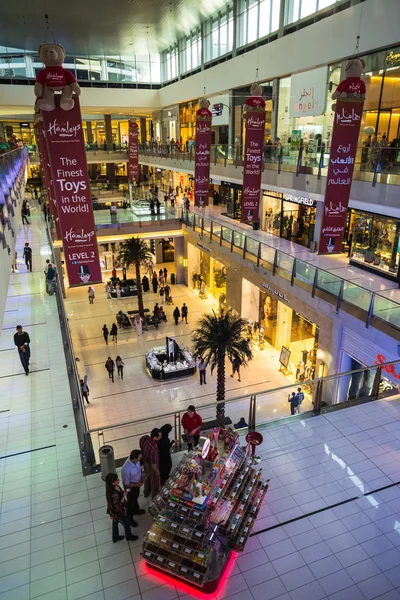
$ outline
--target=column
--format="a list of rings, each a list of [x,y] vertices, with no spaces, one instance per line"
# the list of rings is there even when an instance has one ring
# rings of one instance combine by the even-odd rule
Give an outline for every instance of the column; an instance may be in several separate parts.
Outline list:
[[[174,262],[176,277],[176,283],[185,283],[185,264],[187,264],[187,258],[184,258],[185,254],[184,253],[184,236],[174,237],[174,246],[175,250],[174,254],[175,258],[175,264]]]
[[[108,115],[104,115],[105,129],[106,140],[107,148],[108,150],[112,150],[113,139],[112,137],[112,133],[111,114],[106,114]]]
[[[274,141],[277,136],[277,124],[278,114],[279,92],[279,79],[274,79],[273,81],[272,104],[273,108],[271,118],[271,140]]]
[[[140,117],[140,123],[139,121],[140,131],[140,142],[142,143],[146,143],[146,118],[144,117]]]
[[[292,318],[292,309],[286,305],[282,302],[278,302],[277,321],[276,333],[275,348],[280,350],[282,346],[289,347],[290,343],[291,336]]]
[[[102,81],[106,81],[108,80],[107,71],[107,63],[106,59],[100,59],[101,71],[101,79]]]
[[[93,144],[93,134],[92,125],[90,121],[88,121],[86,122],[87,140],[88,144]]]
[[[316,216],[314,232],[313,240],[317,242],[317,245],[320,238],[322,222],[324,210],[324,202],[321,202],[317,201],[316,206]]]

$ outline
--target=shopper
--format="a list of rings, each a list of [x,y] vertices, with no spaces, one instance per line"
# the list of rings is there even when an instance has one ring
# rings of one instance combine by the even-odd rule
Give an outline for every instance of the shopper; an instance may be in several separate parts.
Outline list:
[[[188,308],[186,304],[184,302],[183,305],[181,309],[182,321],[183,322],[184,318],[186,323],[187,325],[188,323],[187,319],[188,313]]]
[[[143,320],[138,312],[134,320],[135,326],[137,333],[138,336],[142,335],[143,331]]]
[[[115,366],[114,362],[110,356],[109,356],[105,364],[105,367],[108,372],[110,380],[111,378],[113,383],[114,381],[114,374]]]
[[[119,282],[117,282],[115,286],[116,291],[117,299],[120,299],[121,297],[121,287]]]
[[[162,288],[161,286],[159,294],[161,303],[162,305],[164,302],[165,290],[163,286]]]
[[[117,278],[117,272],[115,267],[113,267],[112,272],[112,278],[115,279]]]
[[[175,325],[178,325],[179,317],[180,319],[180,311],[178,307],[176,306],[173,312],[173,316],[175,321]]]
[[[131,451],[129,458],[125,462],[121,470],[121,477],[124,489],[129,491],[127,498],[127,514],[130,525],[134,527],[138,527],[138,523],[134,520],[134,515],[139,514],[144,514],[145,510],[139,508],[138,500],[140,493],[140,488],[144,483],[144,477],[142,471],[141,464],[142,454],[140,450],[136,449]]]
[[[146,435],[141,438],[139,442],[140,448],[142,452],[142,460],[144,469],[146,476],[144,484],[144,496],[147,497],[151,494],[152,499],[156,496],[159,490],[160,483],[159,460],[159,455],[157,442],[161,437],[161,430],[155,427],[151,432],[150,436]]]
[[[28,220],[28,214],[29,214],[27,206],[25,202],[22,204],[21,213],[22,220],[22,224],[23,226],[25,221],[27,225],[30,225],[30,223]]]
[[[300,387],[298,388],[297,389],[297,394],[296,394],[298,402],[297,409],[298,414],[300,414],[300,408],[301,404],[304,399],[304,394],[301,387]]]
[[[50,260],[48,259],[46,259],[46,261],[44,269],[45,281],[45,285],[47,285],[47,272],[50,264]]]
[[[18,331],[14,335],[14,343],[18,349],[20,359],[26,375],[30,374],[29,373],[29,365],[31,353],[30,350],[30,338],[28,333],[23,331],[22,325],[17,325],[16,330]]]
[[[237,373],[238,377],[238,382],[241,382],[240,375],[240,370],[241,362],[239,357],[235,357],[232,361],[232,372],[231,377],[233,378],[235,373]]]
[[[108,341],[109,331],[106,325],[107,324],[104,324],[102,329],[103,333],[103,336],[106,344],[108,345]]]
[[[106,295],[107,299],[111,299],[111,286],[107,283],[105,287]]]
[[[152,281],[153,293],[156,294],[157,294],[158,286],[158,281],[156,272],[154,272],[153,275]]]
[[[47,292],[49,295],[53,295],[54,291],[54,287],[56,276],[56,271],[53,265],[49,263],[47,273]]]
[[[199,442],[201,427],[203,423],[201,416],[196,412],[194,405],[190,405],[187,410],[184,414],[181,421],[186,437],[189,452],[194,447],[196,448]]]
[[[202,356],[199,361],[198,366],[200,377],[200,385],[204,384],[202,383],[206,384],[206,368],[207,364]]]
[[[136,541],[139,537],[132,534],[130,528],[127,513],[127,505],[126,501],[128,492],[124,492],[119,485],[119,479],[117,473],[108,473],[105,478],[106,488],[107,512],[112,520],[112,541],[115,543],[125,538],[119,535],[118,524],[119,522],[123,525],[125,532],[125,536],[128,541]]]
[[[288,401],[290,404],[291,415],[295,415],[296,411],[296,410],[298,407],[298,398],[295,392],[292,392],[292,394],[288,396]]]
[[[234,428],[237,429],[247,428],[248,426],[248,425],[245,420],[244,417],[241,417],[238,423],[234,424]]]
[[[118,331],[117,325],[114,322],[111,327],[110,334],[112,337],[112,341],[116,343],[117,343]]]
[[[170,294],[171,290],[170,286],[167,284],[164,289],[165,298],[165,302],[169,302],[168,301],[170,297]]]
[[[93,304],[94,302],[95,296],[95,292],[93,288],[91,287],[89,287],[88,290],[88,294],[89,304]]]
[[[160,429],[161,433],[161,437],[158,442],[159,460],[160,480],[160,484],[162,487],[168,479],[172,468],[171,447],[176,442],[169,439],[169,435],[172,430],[172,426],[169,424],[165,424]]]
[[[167,280],[168,274],[167,268],[164,267],[163,273],[164,275],[165,284],[167,284]]]
[[[121,377],[121,380],[123,380],[123,373],[124,363],[119,355],[118,357],[117,355],[115,363],[116,362],[118,377]]]
[[[89,387],[85,383],[83,379],[80,379],[80,383],[81,387],[82,396],[86,401],[88,405],[90,403],[88,398],[89,396]]]
[[[32,272],[32,248],[30,247],[28,242],[26,242],[24,246],[23,255],[24,260],[28,271]]]

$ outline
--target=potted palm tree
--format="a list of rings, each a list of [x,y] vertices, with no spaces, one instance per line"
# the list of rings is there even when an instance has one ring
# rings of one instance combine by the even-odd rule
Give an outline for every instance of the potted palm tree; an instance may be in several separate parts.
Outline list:
[[[224,425],[225,393],[225,360],[227,356],[231,360],[239,358],[241,365],[245,365],[253,358],[252,351],[247,336],[247,323],[244,319],[235,316],[230,309],[226,311],[220,310],[218,314],[214,311],[200,319],[198,326],[193,332],[192,337],[195,356],[202,357],[210,367],[212,372],[217,367],[217,384],[216,399],[218,403],[216,416],[219,427]]]
[[[138,307],[140,316],[144,319],[144,312],[143,295],[140,272],[141,265],[148,259],[152,259],[152,255],[147,247],[145,240],[135,237],[131,237],[121,244],[119,258],[121,265],[127,269],[133,263],[135,264],[136,274],[136,282],[138,301]]]

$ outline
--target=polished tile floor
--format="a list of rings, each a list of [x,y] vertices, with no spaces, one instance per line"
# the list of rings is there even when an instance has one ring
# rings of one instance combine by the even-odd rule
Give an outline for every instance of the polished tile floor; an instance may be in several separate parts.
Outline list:
[[[148,572],[140,557],[141,538],[149,523],[148,516],[140,517],[138,542],[112,544],[110,522],[106,514],[103,484],[99,475],[82,477],[55,300],[44,293],[43,264],[49,250],[40,217],[33,215],[33,225],[17,232],[17,246],[20,254],[25,239],[31,242],[34,255],[34,273],[27,274],[21,260],[18,273],[12,275],[1,338],[0,409],[1,446],[0,475],[1,504],[0,521],[0,600],[175,600],[202,597]],[[393,600],[400,599],[400,407],[396,399],[351,408],[334,414],[267,429],[261,449],[263,475],[272,481],[246,552],[238,557],[223,585],[209,600],[303,600]],[[14,327],[20,321],[32,337],[32,374],[25,378],[12,341]]]

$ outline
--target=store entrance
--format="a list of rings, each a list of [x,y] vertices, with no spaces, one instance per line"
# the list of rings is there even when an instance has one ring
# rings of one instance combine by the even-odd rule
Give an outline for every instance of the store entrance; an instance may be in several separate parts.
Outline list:
[[[316,215],[315,201],[311,199],[295,196],[293,201],[285,199],[290,195],[277,192],[268,191],[263,194],[263,217],[262,228],[272,234],[296,243],[304,247],[310,247],[311,243],[314,239],[314,235]]]

